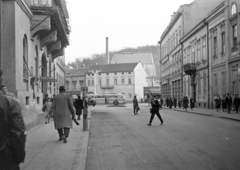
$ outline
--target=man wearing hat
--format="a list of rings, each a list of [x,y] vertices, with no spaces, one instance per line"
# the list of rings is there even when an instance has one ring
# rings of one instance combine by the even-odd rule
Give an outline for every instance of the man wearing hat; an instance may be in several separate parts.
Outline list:
[[[162,118],[159,112],[159,110],[160,106],[159,101],[158,101],[156,96],[153,96],[155,97],[151,100],[151,104],[152,108],[151,111],[152,109],[150,120],[148,124],[147,125],[151,126],[153,120],[155,115],[156,114],[159,119],[161,123],[160,123],[162,126],[163,122]]]

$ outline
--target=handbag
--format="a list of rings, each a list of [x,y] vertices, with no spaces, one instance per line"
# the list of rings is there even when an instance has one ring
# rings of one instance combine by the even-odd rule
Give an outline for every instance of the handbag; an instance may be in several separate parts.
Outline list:
[[[139,112],[140,108],[138,105],[136,108]]]

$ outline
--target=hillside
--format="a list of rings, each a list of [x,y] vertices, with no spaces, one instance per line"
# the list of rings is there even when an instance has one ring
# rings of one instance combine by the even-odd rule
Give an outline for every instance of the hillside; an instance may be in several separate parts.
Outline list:
[[[110,62],[114,54],[126,52],[139,53],[152,53],[155,64],[156,70],[157,75],[159,75],[160,71],[159,56],[160,58],[159,51],[159,46],[153,46],[155,45],[150,46],[145,46],[134,48],[127,48],[117,51],[111,51],[109,52]],[[67,64],[67,67],[70,68],[70,67],[75,68],[89,67],[94,64],[106,64],[106,57],[105,53],[103,54],[97,54],[91,55],[93,56],[89,58],[85,58],[81,60],[80,59],[80,58],[75,59],[75,61]]]

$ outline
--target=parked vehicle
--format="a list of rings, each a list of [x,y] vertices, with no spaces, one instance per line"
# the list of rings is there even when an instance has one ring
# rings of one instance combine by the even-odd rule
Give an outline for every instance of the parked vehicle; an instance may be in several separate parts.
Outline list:
[[[97,105],[98,104],[112,104],[116,105],[120,104],[124,104],[126,103],[125,96],[124,94],[118,93],[113,93],[111,94],[88,94],[87,97],[91,100],[95,101]]]

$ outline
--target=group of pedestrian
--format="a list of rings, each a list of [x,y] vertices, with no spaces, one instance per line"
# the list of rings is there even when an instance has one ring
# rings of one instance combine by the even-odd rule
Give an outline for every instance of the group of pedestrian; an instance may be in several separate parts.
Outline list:
[[[177,102],[177,98],[176,97],[170,98],[172,97],[167,97],[165,101],[167,107],[171,109],[174,107],[174,108],[178,107],[176,106],[180,104],[178,103]]]
[[[219,95],[216,95],[214,98],[216,110],[219,111],[219,110],[222,105],[222,111],[224,112],[228,112],[226,113],[231,114],[231,111],[234,110],[235,110],[237,114],[238,113],[240,104],[240,99],[238,95],[236,94],[234,98],[234,100],[232,100],[232,98],[230,94],[228,92],[227,95],[222,95],[222,97],[221,99]]]

